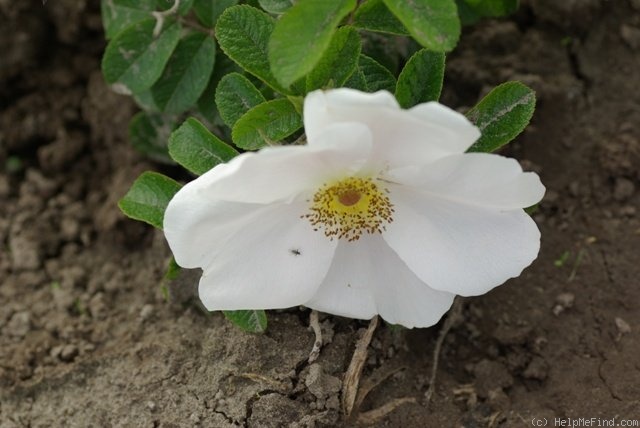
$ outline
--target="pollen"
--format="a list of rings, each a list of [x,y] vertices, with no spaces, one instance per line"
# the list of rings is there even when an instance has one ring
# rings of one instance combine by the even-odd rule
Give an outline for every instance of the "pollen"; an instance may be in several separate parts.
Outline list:
[[[302,217],[308,219],[315,231],[323,231],[325,235],[331,239],[344,239],[348,241],[356,241],[365,233],[371,234],[382,233],[388,224],[393,221],[394,208],[389,198],[387,189],[379,185],[371,178],[349,177],[345,179],[324,185],[314,194],[313,199],[309,201],[311,205],[310,212]]]

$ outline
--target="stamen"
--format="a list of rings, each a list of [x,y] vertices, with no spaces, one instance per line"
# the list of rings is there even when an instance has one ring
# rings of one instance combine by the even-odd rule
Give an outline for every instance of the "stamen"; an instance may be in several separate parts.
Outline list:
[[[316,231],[322,229],[327,237],[354,241],[358,240],[363,233],[380,233],[385,230],[386,224],[393,221],[393,206],[389,199],[387,189],[379,187],[373,179],[367,178],[350,177],[343,180],[322,186],[314,195],[309,213],[301,217],[308,219]]]

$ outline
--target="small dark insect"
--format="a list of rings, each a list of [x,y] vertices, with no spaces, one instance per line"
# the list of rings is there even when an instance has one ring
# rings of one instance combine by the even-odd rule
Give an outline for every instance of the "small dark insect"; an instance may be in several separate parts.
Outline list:
[[[295,256],[300,256],[302,254],[300,250],[294,248],[289,250],[291,254],[293,254]]]

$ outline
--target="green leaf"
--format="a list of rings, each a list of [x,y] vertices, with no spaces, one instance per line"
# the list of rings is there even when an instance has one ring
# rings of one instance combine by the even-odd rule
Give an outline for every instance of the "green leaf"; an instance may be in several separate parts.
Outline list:
[[[230,73],[222,78],[216,89],[215,98],[215,102],[221,117],[225,124],[232,128],[239,118],[252,108],[267,101],[260,91],[245,77],[238,73]]]
[[[420,48],[413,40],[409,40],[405,37],[382,33],[360,32],[362,39],[362,54],[366,55],[385,67],[396,77],[397,77],[408,58]]]
[[[184,16],[188,14],[188,13],[192,8],[194,4],[194,0],[181,0],[179,7],[179,11],[180,15]]]
[[[255,150],[282,140],[302,127],[302,119],[300,115],[296,110],[295,106],[287,99],[276,99],[261,104],[251,109],[238,120],[235,124],[232,131],[233,142],[239,147],[246,150]]]
[[[465,26],[474,24],[483,17],[475,10],[464,0],[456,0],[456,4],[458,9],[458,14],[462,25],[466,25]]]
[[[194,2],[193,9],[199,22],[203,25],[210,28],[214,28],[218,19],[224,10],[237,4],[239,0],[195,0]]]
[[[193,6],[194,0],[180,0],[178,7],[178,13],[183,16],[187,14]],[[175,0],[157,0],[158,9],[164,11],[174,6]]]
[[[361,44],[360,37],[356,30],[350,27],[341,27],[334,35],[328,48],[314,69],[307,75],[306,82],[306,88],[307,92],[317,89],[324,88],[334,88],[342,86],[356,68],[361,49]]]
[[[272,70],[277,79],[283,86],[288,87],[297,80],[310,72],[318,62],[329,45],[334,32],[340,21],[357,5],[355,0],[307,0],[298,2],[285,13],[277,22],[269,43],[269,50],[268,55]]]
[[[289,90],[291,94],[287,95],[287,97],[296,96],[304,96],[304,95],[306,91],[306,77],[301,77],[301,78],[294,82],[289,88]],[[291,95],[294,94],[296,95]]]
[[[479,128],[482,134],[478,141],[470,147],[469,152],[491,152],[508,143],[524,130],[533,115],[536,100],[534,91],[520,82],[507,82],[496,87],[466,114],[467,118]]]
[[[304,101],[304,97],[300,96],[288,96],[287,98],[294,106],[294,107],[298,113],[302,114],[303,110]]]
[[[220,46],[227,56],[237,63],[242,68],[257,77],[277,91],[283,93],[289,93],[276,80],[271,71],[268,58],[267,49],[268,42],[275,25],[275,19],[257,9],[243,4],[226,9],[220,17],[216,26],[216,36]]]
[[[399,75],[395,91],[395,95],[400,105],[404,108],[408,108],[420,103],[431,101],[436,101],[439,99],[443,83],[445,61],[445,57],[444,53],[430,51],[426,49],[422,49],[414,54],[409,60]]]
[[[163,279],[171,281],[171,280],[175,280],[178,276],[180,274],[181,268],[176,262],[174,257],[171,257],[171,258],[168,265]]]
[[[499,17],[508,15],[515,12],[519,5],[519,0],[456,0],[456,4],[458,8],[458,14],[463,25],[470,25],[475,23],[483,17]]]
[[[485,17],[499,17],[508,15],[517,11],[519,4],[519,0],[465,0],[466,4],[477,13]]]
[[[264,333],[267,328],[267,317],[264,310],[237,310],[235,311],[223,311],[226,318],[243,330],[252,333]]]
[[[153,31],[156,23],[155,19],[151,18],[132,25],[117,35],[107,46],[102,61],[102,69],[106,82],[112,85],[118,91],[124,93],[135,93],[143,91],[151,87],[159,78],[173,51],[178,43],[180,35],[180,26],[174,22],[166,22],[160,34],[154,38]]]
[[[424,47],[434,51],[449,51],[454,48],[460,35],[460,23],[457,12],[457,8],[454,0],[384,0],[384,2],[391,11],[403,24],[414,39]]]
[[[156,4],[156,0],[101,0],[101,12],[102,20],[105,31],[105,36],[108,40],[112,38],[118,33],[133,23],[141,21],[151,17],[151,12],[155,10]]]
[[[524,208],[525,213],[529,214],[527,215],[532,215],[536,213],[539,209],[539,203],[534,204],[534,205]]]
[[[281,14],[286,12],[293,5],[294,1],[292,0],[258,0],[260,7],[266,11],[272,14]]]
[[[206,87],[197,103],[199,112],[205,119],[211,123],[220,123],[216,116],[218,113],[217,107],[215,101],[215,91],[221,79],[227,74],[241,70],[236,63],[231,60],[222,52],[217,52],[215,64],[213,72]]]
[[[226,162],[230,160],[238,154],[236,150],[209,132],[205,126],[195,118],[189,118],[177,129],[172,133],[169,139],[169,153],[173,160],[196,175],[200,175],[208,171],[218,164]]]
[[[163,228],[164,213],[169,202],[181,187],[181,185],[172,179],[161,174],[153,172],[143,172],[136,180],[125,196],[118,202],[118,206],[125,215],[136,220],[145,222],[159,229]]]
[[[185,111],[196,103],[198,99],[205,89],[214,66],[216,49],[214,39],[202,33],[191,33],[181,40],[167,64],[163,73],[159,80],[155,83],[151,89],[155,103],[163,112],[177,114]]]
[[[156,104],[154,100],[151,92],[151,88],[134,94],[132,96],[134,100],[138,105],[142,109],[146,111],[147,113],[151,112],[156,113],[160,112],[160,108]]]
[[[166,122],[161,115],[145,112],[138,112],[131,120],[129,124],[129,138],[134,148],[150,158],[154,160],[166,163],[173,163],[168,153],[167,140],[170,134],[174,124]]]
[[[358,69],[364,77],[366,92],[375,92],[381,90],[386,90],[392,93],[394,92],[396,85],[396,80],[392,73],[385,67],[376,61],[369,57],[361,54],[358,64]]]
[[[355,27],[370,31],[374,31],[398,35],[410,35],[403,25],[391,12],[384,3],[384,0],[368,0],[359,6],[354,15],[354,20],[353,24]]]
[[[356,69],[351,76],[345,83],[346,87],[360,90],[366,92],[375,92],[381,90],[386,90],[390,92],[394,92],[396,87],[396,80],[389,70],[368,56],[361,54]]]

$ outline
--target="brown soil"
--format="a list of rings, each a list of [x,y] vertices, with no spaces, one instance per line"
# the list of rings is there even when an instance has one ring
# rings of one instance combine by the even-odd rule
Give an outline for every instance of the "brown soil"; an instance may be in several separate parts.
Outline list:
[[[331,316],[323,318],[324,335],[332,339],[312,366],[305,362],[314,340],[306,309],[272,312],[267,335],[249,335],[236,330],[219,314],[206,315],[179,289],[173,287],[171,303],[164,300],[160,285],[169,253],[161,233],[122,217],[115,204],[141,170],[161,168],[137,155],[127,142],[127,122],[136,109],[128,99],[108,91],[98,70],[103,45],[97,1],[53,0],[47,3],[0,1],[0,243],[0,427],[109,426],[310,427],[352,425],[340,418],[339,386],[363,323]],[[508,151],[541,175],[549,191],[534,217],[542,229],[543,245],[539,259],[520,277],[486,295],[464,300],[463,320],[454,325],[443,346],[436,391],[430,405],[423,402],[439,327],[399,332],[382,325],[375,334],[364,377],[397,371],[374,388],[362,405],[363,412],[404,397],[415,398],[375,422],[376,427],[532,426],[532,418],[572,418],[640,419],[640,212],[640,73],[640,3],[636,0],[529,0],[511,20],[484,23],[465,33],[459,48],[449,59],[444,103],[469,107],[494,84],[519,78],[536,89],[539,102],[533,123]]]

